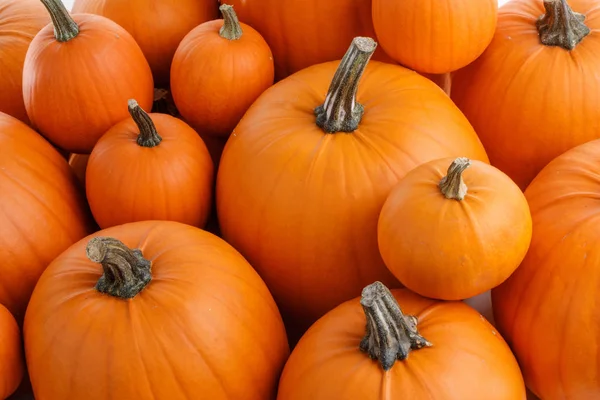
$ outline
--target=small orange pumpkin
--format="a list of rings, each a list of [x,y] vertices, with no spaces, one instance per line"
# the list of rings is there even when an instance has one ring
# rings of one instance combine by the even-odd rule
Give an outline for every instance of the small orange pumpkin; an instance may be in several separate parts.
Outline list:
[[[204,227],[211,211],[214,175],[214,168],[208,149],[198,134],[183,121],[170,115],[159,113],[147,114],[135,100],[130,100],[128,106],[131,117],[115,125],[98,141],[89,158],[86,170],[86,194],[92,213],[101,229],[130,222],[149,220],[167,220],[176,221],[199,227]]]
[[[34,127],[54,144],[67,151],[77,153],[90,153],[95,143],[112,125],[126,118],[127,112],[121,105],[134,96],[142,106],[150,110],[154,97],[152,73],[138,45],[128,32],[114,22],[104,17],[90,14],[69,14],[61,0],[42,0],[52,18],[53,24],[49,24],[36,35],[28,49],[23,70],[23,92],[26,111]]]
[[[387,198],[379,217],[378,230],[379,249],[386,265],[398,280],[409,289],[423,296],[445,300],[462,300],[481,294],[499,285],[511,275],[523,260],[530,244],[532,233],[532,223],[528,205],[524,195],[517,185],[505,174],[489,164],[466,158],[443,158],[420,165],[411,171],[396,185]]]
[[[224,4],[220,8],[224,18],[201,24],[184,37],[176,51],[171,68],[171,89],[173,98],[180,113],[193,128],[201,133],[216,136],[228,136],[249,107],[261,93],[273,84],[274,76],[273,56],[269,47],[260,34],[248,25],[239,22],[233,7]]]
[[[22,352],[22,343],[20,330],[12,314],[4,306],[0,304],[0,399],[6,399],[17,390],[24,376],[25,365]]]
[[[463,400],[467,399],[488,400],[526,400],[526,393],[523,378],[515,358],[507,344],[488,321],[472,308],[461,302],[442,302],[424,298],[404,289],[390,291],[379,281],[364,288],[361,297],[345,302],[328,313],[313,325],[298,343],[286,364],[280,380],[277,400],[387,400],[408,399]]]
[[[221,239],[198,228],[171,221],[143,221],[118,226],[101,231],[76,243],[54,260],[39,280],[28,307],[24,328],[24,337],[27,363],[35,397],[39,399],[84,399],[89,400],[126,399],[181,400],[197,399],[224,400],[263,400],[275,398],[278,379],[289,353],[285,329],[277,307],[267,287],[252,267],[237,251]]]

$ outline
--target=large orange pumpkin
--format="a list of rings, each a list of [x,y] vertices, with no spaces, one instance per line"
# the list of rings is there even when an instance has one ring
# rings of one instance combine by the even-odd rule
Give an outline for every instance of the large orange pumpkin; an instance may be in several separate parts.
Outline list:
[[[600,68],[600,9],[596,0],[569,0],[570,8],[566,0],[512,0],[500,9],[497,28],[493,40],[482,56],[465,68],[452,75],[452,98],[470,120],[488,152],[492,164],[506,173],[524,190],[540,170],[554,158],[571,148],[600,136],[600,80],[597,73]]]
[[[470,124],[439,87],[429,80],[401,66],[374,62],[366,66],[377,44],[371,38],[355,38],[343,60],[309,67],[274,85],[262,94],[244,116],[228,140],[222,156],[217,179],[217,208],[223,236],[245,255],[266,281],[279,304],[291,330],[300,333],[327,311],[344,301],[352,298],[369,282],[381,280],[390,285],[398,284],[384,265],[377,246],[377,218],[388,193],[405,173],[424,162],[443,157],[456,157],[463,154],[487,162],[486,154]]]
[[[171,89],[173,98],[180,113],[193,128],[204,134],[215,136],[228,136],[249,107],[261,93],[273,84],[274,76],[273,57],[268,45],[259,33],[248,25],[239,22],[234,9],[228,5],[221,5],[223,19],[206,22],[192,30],[181,42],[174,56],[171,73]]]
[[[40,0],[0,0],[0,111],[15,117],[24,122],[29,123],[23,100],[22,83],[23,66],[27,50],[34,36],[46,25],[51,21]]]
[[[83,194],[79,191],[76,179],[65,159],[45,140],[21,121],[0,112],[0,222],[0,303],[7,307],[15,316],[17,321],[21,322],[31,293],[40,275],[52,260],[73,243],[88,234],[91,228],[91,220]]]
[[[0,399],[5,399],[17,390],[24,376],[24,363],[22,351],[21,333],[16,321],[10,311],[0,304]]]
[[[130,100],[128,107],[131,117],[115,125],[98,141],[89,158],[86,169],[86,194],[92,213],[101,229],[130,222],[149,220],[167,220],[176,221],[199,227],[204,227],[211,211],[214,175],[213,162],[206,146],[198,134],[183,121],[167,114],[157,113],[147,114],[135,100]]]
[[[274,57],[276,80],[280,80],[295,72],[315,64],[341,59],[352,39],[357,36],[375,37],[371,14],[371,0],[333,0],[329,1],[311,0],[219,0],[219,2],[233,5],[240,20],[257,30],[264,38],[272,50]],[[389,62],[394,62],[380,47],[373,56],[374,60]]]
[[[378,239],[380,252],[386,265],[398,280],[409,289],[423,296],[445,300],[461,300],[476,296],[497,286],[508,278],[523,260],[530,244],[532,233],[531,217],[526,199],[519,187],[506,175],[491,165],[476,160],[444,158],[420,165],[411,171],[393,188],[380,213],[378,225]]]
[[[478,312],[462,302],[441,302],[421,297],[405,289],[391,291],[378,281],[364,288],[361,297],[341,304],[314,324],[298,343],[285,366],[280,382],[278,400],[385,400],[408,399],[463,400],[469,399],[504,400],[525,400],[526,394],[522,376],[514,356],[504,340]]]
[[[143,221],[106,229],[76,243],[54,261],[41,277],[28,307],[24,329],[26,357],[35,397],[39,399],[80,399],[97,400],[120,399],[185,400],[198,398],[216,400],[265,400],[274,398],[278,379],[289,352],[285,330],[277,307],[263,281],[242,256],[220,238],[194,227],[170,221]]]
[[[373,0],[372,5],[373,23],[377,37],[382,47],[389,56],[401,64],[421,72],[440,74],[456,70],[470,63],[480,56],[492,40],[497,22],[498,0]]]
[[[101,15],[114,21],[127,30],[140,46],[153,72],[155,84],[160,87],[168,87],[171,62],[178,45],[185,35],[198,25],[218,17],[218,0],[212,0],[110,0],[75,0],[72,9],[73,13],[89,13]]]
[[[32,41],[26,55],[23,74],[23,92],[26,110],[33,125],[54,144],[70,152],[81,153],[90,153],[95,143],[112,125],[127,117],[127,109],[121,105],[131,98],[136,98],[144,108],[151,109],[154,96],[152,74],[141,50],[129,33],[114,22],[104,17],[90,14],[76,14],[71,17],[60,0],[42,0],[54,22],[41,30]]]
[[[595,140],[571,149],[548,164],[532,182],[525,193],[530,206],[533,220],[533,234],[531,246],[523,263],[507,281],[492,291],[494,315],[498,327],[513,349],[522,368],[528,387],[540,398],[546,400],[573,399],[595,399],[600,397],[600,370],[597,365],[600,358],[600,303],[598,299],[600,284],[600,232],[597,225],[600,220],[600,140]]]

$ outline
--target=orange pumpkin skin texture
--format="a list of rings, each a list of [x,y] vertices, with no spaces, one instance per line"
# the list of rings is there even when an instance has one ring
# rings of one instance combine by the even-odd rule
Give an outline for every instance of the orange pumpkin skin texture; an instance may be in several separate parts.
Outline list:
[[[131,0],[127,1],[117,0],[74,0],[72,13],[90,13],[104,16],[116,22],[131,34],[142,50],[152,70],[155,84],[160,87],[168,87],[171,62],[177,47],[185,35],[201,23],[218,18],[217,0]]]
[[[378,279],[390,285],[398,284],[384,265],[377,247],[377,218],[386,197],[394,184],[407,172],[419,164],[440,157],[466,154],[487,162],[486,154],[468,122],[448,98],[433,82],[401,66],[371,62],[361,78],[355,103],[352,97],[344,98],[345,105],[360,103],[364,106],[364,114],[353,132],[326,133],[316,122],[314,109],[322,105],[340,61],[314,66],[299,72],[267,89],[248,110],[228,140],[221,159],[217,179],[217,209],[223,237],[244,255],[265,280],[279,305],[290,330],[302,332],[323,314],[342,302],[352,298],[368,283]],[[349,50],[348,70],[341,66],[339,71],[348,72],[365,54],[356,55],[361,38],[356,38]],[[341,98],[338,91],[350,89],[333,84],[330,98]],[[352,116],[358,106],[352,111],[348,109],[345,115]],[[331,115],[338,115],[339,110],[330,109]],[[325,124],[340,122],[326,119]]]
[[[372,0],[372,14],[374,29],[381,46],[389,56],[401,64],[421,72],[440,74],[454,71],[469,64],[482,54],[493,38],[497,20],[498,0],[464,0],[460,1],[450,0]]]
[[[275,77],[278,81],[302,69],[317,64],[341,59],[353,38],[357,36],[375,37],[371,15],[371,0],[338,0],[334,1],[308,0],[220,0],[221,4],[228,4],[233,6],[241,22],[249,25],[258,31],[266,41],[274,55]],[[385,62],[395,62],[379,47],[373,55],[374,60]]]
[[[249,107],[261,93],[273,84],[274,76],[273,56],[269,47],[260,34],[248,25],[239,22],[233,8],[227,5],[222,5],[224,19],[209,21],[195,28],[181,42],[174,56],[171,75],[171,89],[173,98],[181,115],[199,132],[215,136],[228,136]]]
[[[60,42],[54,32],[56,24],[44,27],[32,41],[26,56],[23,75],[23,92],[26,110],[33,125],[54,144],[70,152],[89,154],[97,140],[113,125],[127,117],[127,109],[122,106],[131,98],[136,98],[142,107],[151,109],[154,96],[152,74],[141,50],[129,33],[115,23],[103,17],[89,14],[75,14],[70,17],[59,0],[43,0],[63,18],[73,18],[75,25],[66,25],[64,36],[69,37],[75,34],[75,26],[79,31],[72,39]]]
[[[600,140],[594,140],[570,150],[549,163],[532,182],[525,192],[533,217],[533,235],[530,249],[523,263],[507,281],[492,291],[494,314],[497,325],[513,349],[521,365],[528,387],[539,397],[545,400],[568,399],[595,399],[600,395],[600,373],[596,367],[600,354],[597,350],[600,339],[600,328],[597,322],[600,310],[596,301],[600,279],[598,254],[600,238],[597,228],[600,205],[596,194],[600,189]]]
[[[330,400],[385,400],[408,399],[463,400],[479,399],[500,400],[526,400],[525,387],[517,362],[506,343],[489,322],[475,310],[461,302],[441,302],[421,297],[405,289],[397,289],[388,294],[392,302],[400,305],[402,318],[418,317],[417,328],[411,332],[417,340],[411,342],[407,358],[401,359],[400,352],[389,343],[390,356],[397,356],[387,362],[369,358],[370,350],[379,346],[364,340],[366,322],[373,319],[388,322],[381,327],[393,337],[390,327],[398,326],[403,334],[407,324],[390,324],[393,309],[385,308],[380,298],[366,311],[361,304],[366,296],[343,303],[325,315],[310,328],[294,349],[284,369],[280,382],[277,400]],[[365,314],[383,308],[385,317],[366,319]],[[407,338],[403,336],[400,341],[409,345]],[[431,344],[423,346],[423,339]]]
[[[532,233],[532,222],[527,202],[523,193],[509,177],[494,167],[476,160],[444,158],[420,165],[408,173],[393,189],[385,202],[379,217],[378,234],[379,249],[386,265],[398,280],[409,289],[423,296],[444,300],[460,300],[476,296],[497,286],[508,278],[523,260],[530,244]]]
[[[22,84],[24,60],[29,45],[36,34],[51,21],[40,0],[0,0],[0,61],[0,88],[0,111],[10,115],[24,122],[29,123],[23,100]]]
[[[24,376],[24,362],[22,352],[21,334],[18,325],[10,311],[0,304],[0,398],[5,399],[17,390]]]
[[[276,305],[265,284],[242,256],[224,241],[211,234],[194,227],[171,221],[142,221],[103,230],[93,235],[117,239],[131,249],[139,249],[143,257],[151,263],[151,280],[132,298],[124,299],[97,289],[104,267],[88,258],[92,235],[75,244],[53,262],[41,278],[28,308],[24,329],[27,363],[36,399],[77,399],[106,400],[114,398],[116,393],[123,399],[185,400],[195,398],[222,400],[261,400],[274,398],[278,378],[289,353],[285,330]],[[137,279],[140,275],[129,275],[124,283]],[[120,293],[135,294],[127,290]]]
[[[132,116],[111,128],[99,141],[90,155],[86,170],[86,194],[92,212],[97,223],[102,229],[126,223],[147,220],[167,220],[180,222],[199,227],[204,227],[211,211],[214,176],[213,162],[203,141],[194,130],[181,120],[166,114],[158,113],[146,114],[135,101],[131,101],[129,107]]]
[[[600,103],[600,82],[597,78],[600,60],[595,54],[600,54],[600,9],[594,0],[569,0],[571,27],[570,33],[576,37],[575,27],[585,32],[582,22],[574,22],[573,11],[586,15],[583,23],[592,31],[571,50],[555,45],[546,45],[541,43],[536,21],[546,13],[542,0],[514,0],[502,6],[499,12],[497,29],[493,40],[481,57],[471,64],[452,75],[452,98],[469,119],[482,141],[488,153],[492,164],[506,173],[524,190],[542,168],[560,154],[575,146],[599,137]],[[564,19],[563,5],[560,0],[546,3]],[[550,32],[561,28],[561,23],[550,24],[546,22],[543,26]]]
[[[12,312],[19,323],[22,321],[29,298],[38,278],[51,261],[72,244],[91,232],[91,220],[83,194],[78,189],[76,179],[64,158],[46,141],[36,132],[20,121],[6,114],[0,113],[0,194],[0,269],[0,302]]]

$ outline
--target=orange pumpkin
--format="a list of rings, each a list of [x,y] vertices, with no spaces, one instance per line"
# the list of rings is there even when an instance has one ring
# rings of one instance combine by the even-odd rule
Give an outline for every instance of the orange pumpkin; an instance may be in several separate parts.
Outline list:
[[[240,20],[254,28],[263,36],[273,53],[274,57],[276,80],[280,80],[295,72],[315,64],[341,59],[353,38],[357,36],[375,37],[371,14],[371,0],[335,0],[331,1],[313,0],[218,0],[222,3],[233,5]],[[379,48],[373,56],[374,60],[394,63],[392,59]]]
[[[497,286],[508,278],[523,260],[530,244],[532,233],[531,217],[525,196],[514,182],[498,169],[480,161],[463,158],[452,159],[444,158],[420,165],[408,173],[393,189],[387,199],[379,216],[378,231],[379,248],[385,264],[399,281],[408,288],[423,296],[445,300],[462,300],[481,294]]]
[[[524,190],[541,169],[553,159],[574,146],[600,137],[600,130],[597,122],[600,118],[600,79],[596,76],[600,66],[600,34],[600,8],[596,0],[569,0],[570,8],[565,0],[512,0],[500,9],[495,36],[486,51],[473,63],[452,75],[452,98],[470,120],[489,154],[491,163],[506,173]]]
[[[90,13],[104,16],[114,21],[124,28],[131,34],[142,50],[152,70],[155,84],[160,87],[168,87],[171,62],[177,47],[185,35],[198,25],[218,17],[218,2],[214,0],[130,0],[126,1],[118,0],[75,0],[72,9],[73,13]]]
[[[209,233],[181,223],[165,221],[141,221],[104,230],[76,243],[54,261],[39,280],[28,308],[24,328],[26,356],[35,397],[41,399],[75,399],[104,400],[114,398],[117,392],[120,399],[186,400],[199,397],[214,400],[262,400],[275,398],[278,379],[289,352],[285,330],[277,307],[263,281],[242,256],[224,241]]]
[[[24,122],[29,123],[23,100],[22,81],[24,61],[27,50],[34,36],[46,25],[51,21],[40,0],[0,0],[0,61],[0,89],[0,111],[17,118]]]
[[[249,107],[261,93],[273,84],[274,76],[273,56],[267,44],[259,33],[249,26],[239,22],[236,13],[230,5],[222,5],[220,9],[225,19],[206,22],[192,30],[181,42],[174,56],[171,72],[171,92],[176,105],[183,118],[197,131],[214,136],[228,136]]]
[[[89,154],[80,154],[72,153],[69,157],[68,162],[80,183],[85,189],[85,178],[87,165],[89,158]]]
[[[36,132],[20,121],[0,112],[0,199],[0,292],[0,303],[7,307],[15,316],[18,322],[22,322],[30,295],[40,275],[50,262],[70,245],[88,234],[92,230],[91,220],[83,194],[79,192],[76,179],[64,158],[45,140]]]
[[[128,107],[131,117],[115,125],[98,141],[89,158],[86,170],[86,194],[92,213],[101,229],[130,222],[149,220],[167,220],[176,221],[199,227],[204,227],[211,210],[214,176],[213,162],[204,143],[197,133],[184,122],[170,115],[159,113],[147,114],[134,100],[130,100]]]
[[[416,70],[429,73],[440,74],[457,70],[472,62],[480,56],[492,40],[497,22],[498,0],[467,0],[463,1],[443,0],[373,0],[372,7],[373,24],[378,39],[382,47],[389,56],[401,64]]]
[[[7,399],[10,395],[16,391],[24,377],[24,363],[22,351],[21,335],[20,330],[12,314],[4,306],[0,304],[0,399]]]
[[[571,149],[548,164],[532,182],[525,192],[533,217],[533,235],[530,249],[523,263],[507,281],[492,291],[494,314],[497,326],[511,346],[522,368],[528,387],[539,397],[545,400],[598,398],[600,391],[600,370],[597,363],[600,358],[600,304],[597,300],[600,283],[599,255],[600,245],[600,233],[598,229],[600,206],[597,195],[600,191],[600,140],[595,140]]]
[[[54,22],[41,30],[32,41],[26,56],[23,74],[23,92],[26,111],[33,125],[54,144],[70,152],[89,153],[100,136],[113,125],[127,117],[127,112],[122,105],[131,97],[137,98],[142,106],[151,109],[154,93],[151,71],[139,47],[129,33],[115,23],[104,17],[88,14],[76,14],[71,17],[60,0],[42,0]]]
[[[341,304],[314,324],[294,349],[284,369],[280,382],[277,400],[376,400],[411,399],[460,400],[471,399],[502,400],[526,400],[526,392],[519,366],[505,341],[479,313],[462,302],[441,302],[421,297],[405,289],[391,291],[378,281],[364,288],[361,297]]]
[[[309,67],[274,85],[262,94],[243,117],[226,144],[220,163],[217,180],[217,208],[223,237],[246,256],[267,283],[284,314],[291,332],[301,333],[318,318],[341,302],[352,298],[369,282],[381,280],[390,285],[398,284],[384,265],[377,246],[377,219],[386,196],[402,176],[419,164],[437,158],[464,155],[487,162],[486,154],[470,124],[439,87],[429,80],[401,66],[374,62],[366,66],[377,44],[371,38],[355,38],[343,60]]]

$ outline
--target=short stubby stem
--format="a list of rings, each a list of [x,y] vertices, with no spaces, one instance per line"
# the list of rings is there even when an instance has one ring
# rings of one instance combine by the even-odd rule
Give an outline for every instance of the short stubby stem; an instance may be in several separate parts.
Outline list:
[[[391,369],[397,360],[407,360],[410,351],[432,346],[433,345],[418,333],[417,326],[418,322],[416,316],[404,315],[396,300],[388,288],[380,282],[376,282],[363,289],[360,302],[362,306],[367,320],[366,329],[366,334],[359,346],[360,350],[368,354],[371,359],[378,360],[385,371]]]
[[[243,32],[236,13],[231,5],[222,4],[219,8],[223,16],[224,23],[219,32],[220,36],[226,39],[231,40],[239,40],[242,36]]]
[[[94,237],[88,243],[86,249],[86,255],[92,262],[101,263],[103,270],[103,274],[96,284],[96,288],[99,292],[123,299],[130,299],[134,297],[144,289],[150,282],[152,278],[151,273],[151,262],[143,257],[142,252],[138,249],[130,249],[123,243],[117,239],[109,237]]]
[[[138,145],[145,147],[156,147],[162,140],[161,136],[158,133],[154,123],[151,118],[139,105],[136,100],[130,99],[128,102],[128,109],[132,118],[138,127],[140,132],[137,138]]]
[[[546,13],[539,18],[536,23],[541,43],[547,46],[558,46],[566,50],[572,50],[590,33],[590,29],[584,24],[585,15],[573,11],[568,4],[566,0],[544,0],[544,6]]]
[[[438,186],[443,195],[448,199],[463,200],[467,193],[468,189],[463,179],[463,172],[471,165],[471,161],[467,158],[462,157],[454,160],[447,170],[447,175],[441,179]]]
[[[41,1],[49,13],[54,27],[55,37],[58,42],[66,42],[76,37],[79,33],[79,27],[70,15],[64,4],[61,0],[41,0]]]
[[[323,105],[318,106],[314,111],[316,118],[316,123],[325,133],[352,132],[357,129],[364,113],[364,108],[356,99],[359,82],[370,59],[378,44],[373,39],[366,37],[356,37],[342,59],[334,76],[331,83]]]

